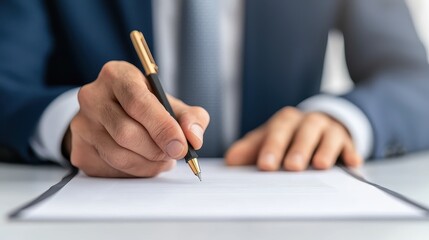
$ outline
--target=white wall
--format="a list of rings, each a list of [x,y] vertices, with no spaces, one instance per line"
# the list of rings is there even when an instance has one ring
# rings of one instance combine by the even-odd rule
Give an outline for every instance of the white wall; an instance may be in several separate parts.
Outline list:
[[[345,62],[342,35],[338,33],[332,32],[329,37],[326,59],[322,83],[322,91],[335,94],[339,94],[344,93],[351,89],[353,85],[348,74]],[[429,0],[406,0],[412,14],[417,30],[421,39],[424,43],[427,50],[429,46]]]

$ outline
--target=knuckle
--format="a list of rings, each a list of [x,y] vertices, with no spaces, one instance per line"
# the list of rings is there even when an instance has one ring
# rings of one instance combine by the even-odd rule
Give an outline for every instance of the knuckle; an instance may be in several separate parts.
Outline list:
[[[91,131],[98,126],[92,124],[88,118],[81,113],[81,110],[79,110],[79,112],[74,116],[70,122],[69,126],[72,133],[72,135],[80,136],[81,137],[88,136],[87,131]]]
[[[112,137],[113,137],[116,142],[121,146],[125,147],[131,143],[131,142],[135,142],[137,133],[136,129],[131,125],[123,123],[118,123],[118,124],[115,129]]]
[[[99,118],[102,119],[101,122],[101,124],[113,123],[114,124],[118,122],[118,115],[112,107],[112,105],[104,103],[101,103],[98,110],[100,113],[100,114]]]
[[[312,125],[319,126],[325,126],[327,123],[327,119],[325,115],[320,113],[314,112],[310,113],[308,113],[306,117],[306,122]]]
[[[161,145],[159,146],[164,146],[167,142],[168,140],[173,138],[177,138],[176,136],[179,134],[173,119],[169,117],[165,119],[156,123],[156,124],[153,128],[153,132],[152,134],[154,141]]]
[[[103,81],[122,80],[132,81],[134,80],[141,79],[142,75],[140,71],[133,65],[125,61],[110,61],[106,63],[105,63],[101,69],[99,74],[98,79]],[[125,82],[127,81],[123,81],[121,82]]]
[[[71,121],[69,127],[70,125],[70,130],[73,132],[77,132],[80,127],[82,123],[81,122],[81,117],[79,116],[80,114],[78,113]]]
[[[289,106],[285,106],[287,107],[284,107],[280,110],[283,114],[291,116],[300,114],[300,112],[297,108]]]
[[[274,123],[279,121],[284,122],[295,120],[301,116],[303,114],[297,108],[288,106],[286,107],[284,107],[278,111],[277,112],[274,116],[274,117],[270,119],[270,123]]]
[[[139,147],[143,140],[142,138],[143,134],[141,134],[141,130],[138,126],[131,124],[127,124],[123,122],[119,122],[115,127],[112,136],[116,143],[117,143],[121,146],[127,148],[134,148]]]
[[[146,92],[139,96],[137,96],[134,94],[129,94],[129,98],[128,99],[125,103],[124,107],[128,114],[134,118],[139,117],[146,117],[148,111],[151,106],[150,107],[150,102],[154,100],[155,96],[151,93],[148,91],[144,91]]]
[[[119,85],[118,90],[120,94],[120,95],[125,96],[129,96],[128,100],[129,99],[133,99],[136,98],[135,91],[138,87],[136,83],[137,82],[131,81],[122,81]]]
[[[123,71],[121,72],[124,79],[126,79],[129,81],[141,81],[145,78],[144,77],[140,70],[133,65],[127,62],[123,62],[123,65],[127,68],[126,71]]]
[[[81,108],[86,108],[84,107],[89,106],[92,100],[91,97],[91,89],[90,84],[89,84],[82,86],[79,90],[77,96],[79,104]]]
[[[99,78],[100,79],[109,79],[114,78],[117,74],[118,69],[118,65],[120,65],[120,62],[118,61],[109,61],[103,65],[100,71]]]
[[[134,167],[132,161],[128,160],[130,159],[130,155],[129,157],[128,154],[120,153],[116,153],[109,161],[111,165],[115,168],[119,170],[128,170]]]
[[[145,143],[147,143],[147,139],[145,139],[144,134],[141,134],[141,129],[139,126],[120,124],[116,128],[112,136],[116,143],[121,146],[128,149],[138,149],[145,148],[143,155],[149,160],[154,161],[158,161],[165,160],[168,156],[158,147],[156,145],[152,147],[145,147]]]
[[[101,145],[95,144],[94,147],[100,159],[112,166],[114,168],[120,170],[127,170],[133,167],[132,162],[128,160],[131,158],[129,156],[123,152],[119,151],[120,152],[114,152],[113,154],[109,154]]]
[[[316,122],[320,121],[321,117],[321,114],[320,114],[316,112],[311,112],[309,113],[308,113],[306,117],[307,121],[312,122]]]

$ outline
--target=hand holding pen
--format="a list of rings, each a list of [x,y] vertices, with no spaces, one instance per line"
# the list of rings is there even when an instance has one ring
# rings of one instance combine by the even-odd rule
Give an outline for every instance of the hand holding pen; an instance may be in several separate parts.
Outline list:
[[[149,48],[142,33],[138,31],[133,31],[130,35],[135,49],[137,53],[144,68],[146,76],[149,81],[152,91],[165,108],[170,114],[172,117],[176,118],[175,114],[168,100],[159,80],[158,75],[158,67],[155,62],[153,58]],[[201,172],[197,158],[198,156],[193,147],[188,143],[188,151],[185,157],[185,161],[190,167],[192,171],[199,179],[201,182]]]
[[[202,146],[204,132],[209,122],[209,115],[204,109],[187,105],[174,97],[168,97],[175,115],[176,119],[165,108],[158,99],[144,74],[132,64],[120,61],[112,61],[105,64],[101,70],[96,80],[83,86],[78,93],[80,109],[71,122],[70,129],[64,138],[65,154],[70,154],[71,164],[77,167],[90,176],[101,177],[152,177],[173,167],[178,159],[182,159],[189,153],[194,154],[189,149],[188,142],[193,148],[198,149]],[[191,156],[190,160],[197,159]],[[195,169],[197,174],[199,169]]]

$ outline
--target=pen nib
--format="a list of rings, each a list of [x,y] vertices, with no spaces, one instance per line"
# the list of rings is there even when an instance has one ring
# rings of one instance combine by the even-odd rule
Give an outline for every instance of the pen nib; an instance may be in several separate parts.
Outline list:
[[[202,173],[197,173],[196,176],[200,179],[198,180],[202,181],[201,174]]]

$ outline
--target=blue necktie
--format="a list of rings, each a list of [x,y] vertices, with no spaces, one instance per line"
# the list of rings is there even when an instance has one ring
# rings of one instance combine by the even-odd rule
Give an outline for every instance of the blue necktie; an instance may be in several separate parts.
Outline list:
[[[178,63],[178,73],[179,79],[177,88],[179,98],[189,105],[195,105],[204,107],[209,113],[211,119],[210,124],[204,135],[204,144],[202,149],[197,152],[203,157],[220,157],[223,153],[222,145],[221,110],[221,98],[219,72],[219,33],[218,2],[215,0],[182,0],[181,22]]]

